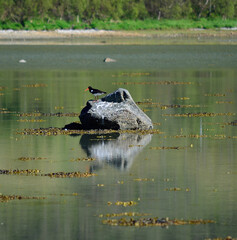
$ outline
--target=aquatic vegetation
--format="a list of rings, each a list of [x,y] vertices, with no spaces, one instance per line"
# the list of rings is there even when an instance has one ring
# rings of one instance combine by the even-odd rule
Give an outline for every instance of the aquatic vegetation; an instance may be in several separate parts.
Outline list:
[[[0,114],[7,114],[16,113],[14,112],[10,111],[6,108],[0,108]]]
[[[214,94],[210,93],[208,94],[204,94],[204,96],[210,97],[214,96],[215,97],[222,97],[226,96],[226,94],[220,93],[212,93]]]
[[[32,88],[45,87],[49,86],[46,84],[40,83],[42,84],[37,83],[35,84],[30,84],[24,85],[21,87]]]
[[[135,72],[131,73],[125,72],[123,73],[122,73],[118,75],[112,75],[112,77],[125,77],[123,76],[130,77],[135,77],[144,76],[148,76],[151,74],[148,72]]]
[[[152,82],[146,81],[148,82],[114,82],[111,84],[116,85],[189,85],[194,83],[191,82],[186,82],[170,81],[166,81]]]
[[[41,171],[37,169],[28,169],[22,170],[18,169],[10,170],[4,169],[0,169],[0,174],[11,175],[39,175],[39,174]]]
[[[21,131],[17,131],[16,134],[25,135],[34,135],[47,136],[66,135],[74,135],[79,134],[77,135],[84,134],[100,134],[117,133],[121,133],[138,134],[142,135],[151,134],[164,134],[157,129],[143,130],[68,130],[60,128],[45,128],[33,129],[29,128],[31,129],[25,129]]]
[[[62,106],[55,106],[54,109],[56,110],[60,109],[64,109],[64,107]]]
[[[137,202],[133,201],[116,201],[114,204],[118,206],[122,206],[126,207],[129,206],[133,206],[137,204]],[[109,201],[108,203],[107,201],[107,205],[109,205],[109,206],[113,204],[113,203]]]
[[[174,146],[168,147],[163,146],[161,147],[151,147],[148,149],[155,150],[176,150],[185,149],[185,147]]]
[[[21,122],[38,122],[36,123],[41,122],[46,122],[46,120],[40,119],[21,119],[16,121]]]
[[[169,136],[172,138],[206,138],[209,136],[204,134],[203,135],[195,134],[191,134],[189,135],[181,135]]]
[[[233,101],[217,101],[214,103],[219,104],[233,104]]]
[[[176,99],[181,100],[190,100],[190,98],[188,97],[179,97]]]
[[[196,108],[205,107],[198,104],[196,105],[189,104],[185,105],[179,104],[165,104],[157,103],[150,101],[139,101],[141,102],[136,102],[137,105],[143,105],[151,107],[158,107],[163,110],[170,108]]]
[[[142,213],[134,212],[123,212],[121,213],[114,213],[100,214],[101,215],[97,216],[101,218],[108,217],[106,218],[111,217],[109,218],[114,217],[129,216],[129,217],[136,216],[146,216],[151,214]]]
[[[14,195],[4,195],[0,193],[0,202],[9,202],[11,200],[21,200],[25,199],[23,200],[28,199],[26,200],[32,199],[36,200],[47,199],[44,197],[32,197],[28,196]]]
[[[204,240],[237,240],[237,238],[233,238],[230,236],[228,236],[224,238],[220,237],[214,238],[208,238]]]
[[[97,187],[104,187],[106,185],[102,184],[97,184]]]
[[[24,117],[77,117],[81,114],[79,113],[59,113],[61,112],[57,113],[46,113],[35,112],[31,113],[21,113],[17,114],[17,116]]]
[[[233,116],[236,114],[234,113],[229,112],[227,113],[209,113],[206,112],[202,113],[190,113],[174,114],[162,114],[162,116],[180,117],[209,117],[224,116]]]
[[[71,162],[84,161],[93,161],[97,159],[94,158],[78,158],[70,160]]]
[[[145,181],[150,181],[154,182],[155,181],[154,178],[137,178],[132,180],[136,181],[140,181],[138,182]]]
[[[52,178],[84,178],[94,176],[96,176],[96,174],[87,172],[82,173],[78,171],[76,172],[56,172],[44,174],[40,175],[43,176],[48,176]]]
[[[68,194],[61,193],[60,196],[78,196],[79,194],[78,193],[74,193]]]
[[[160,219],[156,217],[154,218],[148,218],[134,219],[132,218],[128,219],[124,218],[116,219],[107,219],[102,221],[103,224],[114,226],[133,226],[138,227],[151,226],[155,226],[166,227],[174,225],[178,226],[179,225],[195,225],[202,224],[215,223],[215,221],[211,220],[201,220],[203,219],[195,220],[186,220],[180,219],[169,220],[169,218],[162,218]]]
[[[38,157],[19,157],[18,160],[25,161],[38,160],[46,159],[48,158]]]
[[[53,178],[84,178],[93,176],[97,176],[97,174],[86,172],[82,173],[78,171],[74,172],[59,172],[45,173],[47,174],[41,173],[41,171],[37,169],[31,169],[21,170],[17,169],[13,170],[0,169],[0,174],[11,175],[25,175],[42,176],[47,176]]]
[[[183,189],[178,187],[175,187],[171,188],[166,188],[165,191],[185,191],[187,192],[192,191],[188,188]]]

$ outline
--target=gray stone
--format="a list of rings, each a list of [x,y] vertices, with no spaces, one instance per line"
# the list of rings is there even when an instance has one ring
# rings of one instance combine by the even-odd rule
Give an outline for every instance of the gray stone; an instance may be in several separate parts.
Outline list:
[[[145,130],[152,129],[153,127],[151,119],[139,108],[133,100],[129,92],[125,89],[120,88],[114,92],[109,94],[97,101],[93,101],[91,100],[87,102],[87,106],[82,110],[79,117],[82,124],[84,128],[95,129],[117,129],[124,130],[135,129]]]
[[[107,63],[116,62],[116,60],[111,58],[105,58],[104,61],[105,62]]]

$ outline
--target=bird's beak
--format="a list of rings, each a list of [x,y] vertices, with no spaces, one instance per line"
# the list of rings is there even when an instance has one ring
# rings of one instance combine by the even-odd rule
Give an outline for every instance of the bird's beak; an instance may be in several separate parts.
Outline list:
[[[88,91],[90,89],[88,88],[84,91]]]

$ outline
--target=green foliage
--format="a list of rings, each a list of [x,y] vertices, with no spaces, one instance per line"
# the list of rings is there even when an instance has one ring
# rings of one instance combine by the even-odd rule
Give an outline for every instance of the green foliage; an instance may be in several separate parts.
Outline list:
[[[153,29],[188,28],[192,27],[203,28],[213,28],[223,26],[236,26],[235,22],[225,21],[227,19],[237,19],[237,0],[23,0],[0,0],[0,15],[1,29],[24,29],[29,30],[36,29],[40,30],[63,29],[80,29],[84,28],[113,29],[125,29],[129,30],[142,29]],[[192,19],[196,21],[185,21]]]

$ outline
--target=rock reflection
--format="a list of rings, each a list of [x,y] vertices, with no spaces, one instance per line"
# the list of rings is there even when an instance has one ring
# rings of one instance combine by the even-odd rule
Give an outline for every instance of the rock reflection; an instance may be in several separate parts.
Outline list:
[[[82,148],[86,153],[89,158],[95,158],[96,160],[90,167],[90,172],[96,171],[104,166],[104,164],[108,164],[117,168],[122,171],[127,170],[131,167],[134,159],[137,154],[141,152],[144,147],[150,142],[152,138],[151,134],[144,135],[124,133],[112,133],[108,134],[83,134],[80,140],[80,144]]]

